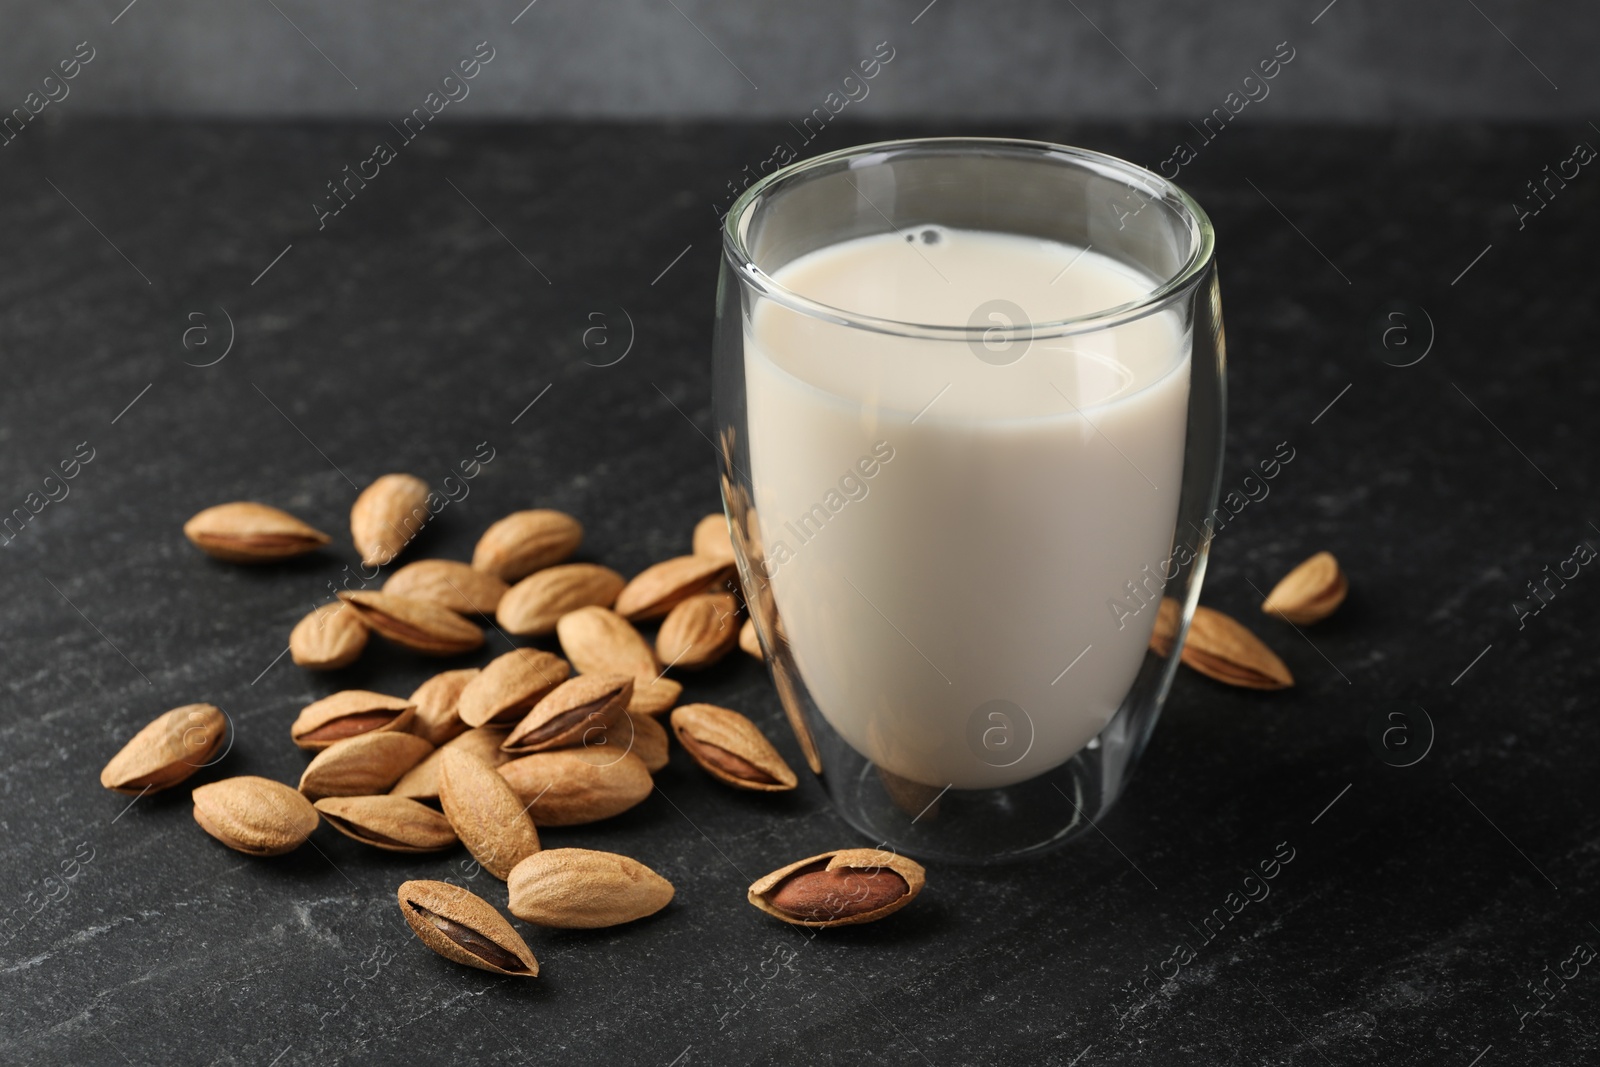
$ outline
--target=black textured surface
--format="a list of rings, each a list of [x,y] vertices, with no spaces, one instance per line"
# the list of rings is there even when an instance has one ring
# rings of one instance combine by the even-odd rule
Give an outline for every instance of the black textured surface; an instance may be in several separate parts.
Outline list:
[[[1180,177],[1216,220],[1230,352],[1231,419],[1224,490],[1287,440],[1296,457],[1218,536],[1205,600],[1250,622],[1290,663],[1299,687],[1262,696],[1182,673],[1137,779],[1101,830],[1042,863],[989,870],[935,868],[917,904],[882,925],[802,937],[746,905],[745,884],[785,861],[855,841],[809,781],[792,798],[734,795],[675,755],[656,796],[611,824],[546,832],[546,842],[617,849],[652,865],[679,890],[667,911],[631,927],[588,933],[526,932],[544,968],[537,982],[510,981],[449,965],[422,949],[398,918],[393,889],[407,876],[463,878],[463,851],[432,859],[381,855],[324,829],[293,856],[261,862],[224,850],[193,825],[184,788],[133,803],[98,788],[98,769],[132,731],[166,707],[212,700],[234,717],[237,745],[205,778],[253,772],[293,782],[306,761],[286,736],[297,707],[340,686],[405,692],[438,667],[379,647],[341,676],[312,676],[278,659],[292,623],[355,567],[345,520],[357,485],[396,469],[438,484],[485,440],[496,457],[412,552],[463,559],[487,523],[520,506],[562,507],[588,526],[583,555],[628,572],[686,548],[692,522],[716,505],[708,396],[716,204],[728,179],[771,153],[766,127],[430,127],[319,233],[309,204],[388,132],[381,127],[100,124],[43,129],[0,162],[0,486],[7,515],[84,441],[94,451],[66,496],[2,538],[4,711],[0,726],[0,1061],[8,1064],[699,1063],[1594,1063],[1600,964],[1568,962],[1580,941],[1600,947],[1595,623],[1600,564],[1590,563],[1520,628],[1513,604],[1595,528],[1596,177],[1581,172],[1520,230],[1510,202],[1591,130],[1465,128],[1409,132],[1237,128],[1206,147]],[[245,570],[204,559],[178,533],[193,511],[239,497],[281,504],[339,537],[332,551],[283,567]],[[1256,614],[1257,594],[1300,558],[1326,547],[1343,560],[1354,590],[1341,613],[1301,636]],[[762,670],[739,656],[689,684],[688,695],[744,708],[802,765]],[[1367,739],[1373,709],[1395,699],[1422,705],[1437,731],[1426,757],[1408,769],[1385,765]],[[1107,149],[1154,167],[1189,130],[1038,127],[1009,131]],[[1293,851],[1262,900],[1246,904],[1213,941],[1196,930],[1261,861]],[[1140,987],[1182,943],[1194,950],[1173,981]],[[830,129],[827,148],[913,129]],[[502,902],[502,888],[483,873],[464,883]],[[1405,320],[1381,319],[1394,299],[1413,302]]]

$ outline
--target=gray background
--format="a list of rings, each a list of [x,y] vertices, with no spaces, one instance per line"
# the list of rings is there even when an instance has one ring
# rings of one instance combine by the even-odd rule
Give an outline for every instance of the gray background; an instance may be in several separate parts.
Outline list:
[[[534,0],[466,0],[449,4],[399,0],[133,0],[72,0],[47,4],[0,1],[0,107],[7,113],[81,40],[98,52],[61,104],[44,109],[47,121],[73,114],[167,114],[225,116],[400,116],[411,110],[478,41],[491,41],[496,59],[448,116],[743,117],[799,118],[818,105],[880,41],[889,41],[896,54],[848,118],[1204,116],[1280,43],[1288,40],[1297,57],[1252,112],[1263,120],[1441,118],[1587,119],[1600,112],[1600,73],[1593,62],[1595,7],[1592,1],[1440,0],[1245,0],[1217,5],[1178,0],[1054,0],[756,3],[727,0]]]

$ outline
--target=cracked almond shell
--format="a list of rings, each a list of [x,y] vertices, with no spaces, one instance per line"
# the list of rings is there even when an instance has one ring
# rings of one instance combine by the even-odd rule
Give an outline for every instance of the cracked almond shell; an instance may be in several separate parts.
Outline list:
[[[488,902],[464,889],[444,882],[428,880],[412,880],[402,884],[396,893],[403,917],[417,937],[432,951],[455,963],[512,977],[536,977],[540,966],[530,948],[505,918]]]
[[[479,627],[457,614],[434,603],[365,590],[359,591],[341,591],[338,596],[360,613],[364,622],[381,636],[398,645],[427,655],[446,656],[473,651],[484,644],[484,633]]]
[[[364,734],[391,731],[406,731],[412,724],[415,708],[411,702],[400,698],[364,690],[344,690],[320,699],[305,707],[291,726],[291,738],[298,747],[313,751],[321,751],[338,741]]]
[[[633,578],[618,595],[614,607],[618,614],[631,621],[643,621],[664,617],[675,606],[688,597],[731,579],[733,568],[731,561],[694,555],[673,558],[648,567]]]
[[[689,704],[674,709],[671,714],[671,729],[692,758],[711,775],[726,784],[746,790],[772,792],[793,790],[799,784],[796,775],[756,725],[741,713],[709,704]]]
[[[388,851],[407,853],[420,853],[442,850],[457,843],[457,838],[447,819],[438,811],[411,799],[390,795],[327,797],[316,801],[313,806],[335,830],[357,841]]]
[[[589,674],[567,680],[543,696],[512,729],[502,746],[505,751],[518,755],[588,743],[591,738],[597,737],[603,742],[606,729],[626,716],[633,689],[633,679],[625,675]]]
[[[877,921],[905,907],[919,894],[925,883],[925,870],[919,863],[892,852],[874,849],[847,849],[824,853],[784,866],[751,884],[746,897],[753,906],[792,925],[823,928]]]
[[[556,655],[533,648],[517,648],[494,659],[466,684],[457,703],[458,714],[469,727],[489,725],[508,726],[518,722],[543,698],[571,676],[570,665]]]
[[[431,744],[417,736],[402,732],[378,732],[359,735],[335,742],[318,753],[306,767],[300,779],[299,790],[312,801],[331,796],[361,796],[385,793],[409,770],[434,750]]]

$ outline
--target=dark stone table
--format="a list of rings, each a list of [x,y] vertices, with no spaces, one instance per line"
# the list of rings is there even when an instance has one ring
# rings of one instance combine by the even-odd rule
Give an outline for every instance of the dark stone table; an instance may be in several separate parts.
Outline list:
[[[597,933],[527,931],[544,973],[523,983],[449,965],[422,949],[398,919],[394,889],[407,876],[453,878],[503,903],[502,889],[455,852],[431,859],[380,855],[324,829],[292,856],[261,862],[225,850],[195,827],[184,788],[134,802],[98,788],[98,769],[136,727],[170,706],[210,700],[230,712],[238,742],[208,777],[248,773],[294,782],[306,760],[286,736],[298,707],[340,686],[405,692],[438,667],[379,647],[339,677],[309,675],[281,656],[291,624],[356,570],[345,532],[355,486],[397,469],[438,484],[486,441],[495,459],[428,528],[414,554],[463,558],[488,522],[523,506],[561,507],[587,524],[583,555],[629,572],[686,549],[692,522],[718,504],[708,426],[716,213],[732,177],[769,156],[784,126],[433,126],[333,214],[326,184],[371,155],[386,126],[68,123],[34,130],[0,159],[0,465],[5,713],[0,723],[0,1063],[15,1064],[640,1063],[1159,1064],[1588,1064],[1600,1057],[1600,961],[1580,963],[1600,941],[1596,611],[1600,566],[1568,564],[1580,542],[1598,543],[1594,265],[1600,180],[1586,169],[1535,201],[1526,184],[1556,170],[1592,129],[1472,128],[1377,130],[1239,125],[1201,148],[1179,177],[1216,219],[1231,360],[1226,489],[1285,441],[1296,459],[1218,535],[1205,599],[1265,634],[1299,678],[1293,691],[1258,695],[1182,672],[1137,779],[1099,832],[1032,866],[932,870],[925,896],[888,923],[806,937],[746,905],[746,884],[789,859],[857,842],[809,780],[790,798],[732,794],[675,753],[655,796],[614,822],[544,836],[639,857],[677,885],[677,901],[650,921]],[[202,506],[243,497],[282,505],[339,536],[333,549],[291,565],[247,570],[204,559],[179,534]],[[832,127],[816,150],[915,132],[1000,132],[1086,144],[1156,167],[1193,131],[1180,126],[1006,129],[964,121],[949,127]],[[1320,548],[1338,554],[1353,584],[1346,607],[1302,636],[1257,614],[1258,590]],[[802,765],[763,670],[739,655],[688,684],[687,696],[744,708]],[[1238,897],[1247,870],[1274,856],[1293,858],[1212,937],[1203,920]],[[1566,569],[1535,602],[1527,586]]]

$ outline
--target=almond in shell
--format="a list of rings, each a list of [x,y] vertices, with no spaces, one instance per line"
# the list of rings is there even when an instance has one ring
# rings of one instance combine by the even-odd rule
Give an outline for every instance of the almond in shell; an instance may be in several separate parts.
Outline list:
[[[697,523],[693,533],[693,554],[731,564],[735,563],[735,557],[727,519],[722,512],[707,515]]]
[[[304,770],[299,785],[300,791],[312,801],[331,796],[363,796],[385,793],[408,771],[434,750],[431,744],[417,736],[402,732],[377,732],[358,735],[334,743],[317,754]]]
[[[1260,609],[1265,613],[1276,616],[1296,625],[1307,625],[1326,619],[1343,603],[1348,592],[1348,582],[1336,559],[1330,552],[1317,553],[1294,568],[1268,594]]]
[[[1181,655],[1181,662],[1207,676],[1230,685],[1265,690],[1288,688],[1294,684],[1293,677],[1286,665],[1257,637],[1237,621],[1223,613],[1197,605]]]
[[[291,726],[291,738],[298,747],[313,751],[321,751],[338,741],[368,733],[407,730],[412,723],[415,709],[413,704],[400,698],[363,690],[344,690],[318,700],[305,707]]]
[[[633,679],[625,675],[587,674],[565,681],[542,697],[512,730],[502,745],[503,750],[514,755],[523,755],[558,748],[590,743],[591,738],[603,742],[606,729],[626,717],[633,690]]]
[[[361,590],[339,592],[339,597],[354,608],[371,629],[395,644],[427,655],[448,656],[473,651],[484,644],[483,630],[452,611],[429,602],[399,597],[384,593]]]
[[[876,921],[906,906],[919,894],[925,883],[925,870],[920,864],[895,853],[874,849],[845,849],[819,855],[782,867],[752,884],[747,893],[751,905],[792,925],[821,928]]]
[[[601,928],[634,921],[659,911],[671,901],[675,891],[670,883],[644,864],[619,854],[566,847],[537,853],[517,865],[507,882],[511,914],[528,922],[555,928]]]
[[[330,542],[329,536],[282,510],[254,502],[236,502],[208,508],[196,514],[183,526],[185,536],[198,547],[215,558],[236,563],[265,563],[295,557],[315,550]]]
[[[413,880],[401,884],[397,894],[402,915],[415,934],[430,950],[458,964],[513,977],[536,977],[539,971],[538,962],[524,940],[498,911],[481,898],[462,888],[441,881]]]
[[[334,829],[353,839],[387,851],[417,853],[442,850],[455,844],[458,840],[447,819],[438,811],[411,799],[389,795],[330,797],[315,801],[314,807]]]
[[[735,597],[726,593],[695,594],[680,602],[668,613],[657,634],[656,649],[658,658],[670,668],[701,669],[720,661],[736,643],[739,630],[738,603]]]
[[[438,746],[464,733],[469,727],[459,716],[458,703],[462,689],[480,672],[475,667],[442,672],[425,681],[407,698],[417,709],[409,731]]]
[[[427,503],[429,492],[426,483],[413,475],[396,473],[381,476],[360,493],[351,510],[351,531],[354,544],[365,566],[382,566],[392,561],[428,521],[431,514]]]
[[[509,586],[497,577],[458,561],[429,559],[409,563],[395,571],[385,582],[382,591],[387,594],[431,602],[459,614],[493,616]]]
[[[640,758],[629,751],[609,746],[552,750],[516,758],[497,769],[527,807],[537,826],[568,826],[590,823],[612,817],[633,807],[646,798],[654,787],[650,772]]]
[[[606,567],[587,563],[573,563],[549,567],[525,577],[509,590],[499,603],[496,616],[501,628],[512,634],[522,636],[542,636],[554,633],[561,617],[580,608],[590,606],[610,607],[626,583],[620,574]]]
[[[254,856],[276,856],[292,851],[305,841],[318,824],[318,814],[306,798],[285,784],[255,776],[240,776],[202,785],[193,790],[193,816],[203,830],[228,847]]]
[[[141,795],[162,790],[180,783],[211,762],[227,734],[227,719],[220,709],[211,704],[197,703],[183,706],[167,711],[142,728],[102,769],[100,781],[105,788],[122,793]]]
[[[480,539],[474,551],[472,566],[508,582],[515,582],[537,570],[565,561],[576,551],[582,541],[583,529],[576,519],[560,511],[537,509],[516,512],[492,524]]]
[[[505,779],[488,763],[460,750],[446,750],[441,758],[439,782],[441,806],[452,827],[478,863],[497,878],[506,879],[517,863],[540,850],[540,842],[534,823],[525,806]]]
[[[631,621],[642,621],[663,617],[683,599],[732,579],[733,565],[727,560],[694,555],[673,558],[654,565],[636,575],[618,595],[614,606],[617,613]]]
[[[674,709],[671,715],[671,726],[679,741],[699,765],[718,780],[741,789],[772,792],[792,790],[799,784],[796,775],[754,723],[738,712],[708,704],[689,704]]]
[[[333,670],[347,666],[360,657],[368,641],[368,627],[357,611],[340,600],[319,606],[299,621],[290,633],[289,646],[292,659],[298,666],[313,670]]]
[[[489,725],[508,726],[518,722],[544,697],[569,678],[571,672],[568,664],[558,656],[534,648],[517,648],[493,660],[465,685],[458,702],[458,714],[469,727]]]

